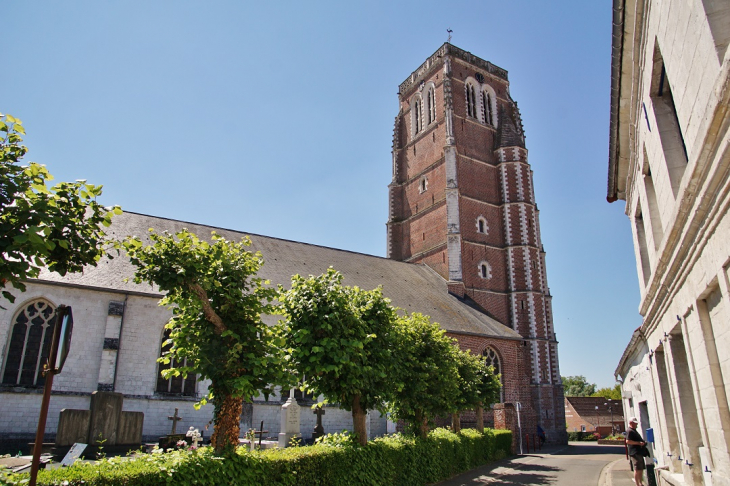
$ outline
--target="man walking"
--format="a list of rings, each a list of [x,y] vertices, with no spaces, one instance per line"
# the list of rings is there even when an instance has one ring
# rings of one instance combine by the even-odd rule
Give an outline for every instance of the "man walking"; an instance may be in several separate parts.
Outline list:
[[[646,444],[643,438],[636,429],[639,420],[635,417],[632,417],[629,421],[629,426],[630,428],[627,434],[626,443],[628,446],[628,453],[634,469],[634,479],[636,486],[644,486],[643,479],[643,471],[646,469],[643,451]]]

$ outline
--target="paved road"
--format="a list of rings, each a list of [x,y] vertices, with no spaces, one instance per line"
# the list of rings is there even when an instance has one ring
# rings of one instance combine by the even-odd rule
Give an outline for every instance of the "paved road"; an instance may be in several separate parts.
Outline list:
[[[587,444],[578,442],[565,446],[545,448],[540,452],[511,458],[474,470],[438,484],[438,486],[470,486],[487,485],[491,486],[514,485],[548,485],[571,486],[598,486],[602,469],[611,463],[625,457],[623,446]]]

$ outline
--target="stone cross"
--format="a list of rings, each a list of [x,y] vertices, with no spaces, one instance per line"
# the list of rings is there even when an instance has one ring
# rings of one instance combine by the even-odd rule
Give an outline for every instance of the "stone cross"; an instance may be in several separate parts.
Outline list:
[[[317,407],[313,412],[317,417],[317,423],[314,432],[313,436],[316,438],[320,437],[324,435],[324,429],[322,423],[322,417],[325,413],[325,409],[322,407]]]
[[[183,418],[178,416],[178,408],[175,408],[175,411],[173,416],[168,416],[168,420],[172,420],[172,424],[171,435],[177,434],[176,433],[176,429],[178,420],[179,422]]]
[[[197,448],[198,447],[198,443],[202,440],[202,437],[199,431],[199,429],[196,429],[192,426],[191,425],[186,435],[187,437],[191,437],[193,443],[193,447]]]

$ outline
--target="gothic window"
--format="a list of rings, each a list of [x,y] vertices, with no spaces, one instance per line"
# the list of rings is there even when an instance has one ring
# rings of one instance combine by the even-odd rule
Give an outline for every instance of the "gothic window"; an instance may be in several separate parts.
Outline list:
[[[177,366],[187,366],[187,360],[185,359],[182,364],[176,363],[174,358],[171,357],[169,363],[158,363],[158,370],[156,392],[162,394],[196,397],[196,386],[197,376],[189,373],[185,379],[182,375],[170,377],[166,379],[161,375],[162,371]],[[172,347],[172,343],[169,342],[170,330],[166,329],[163,337],[160,356],[164,356],[167,351]]]
[[[423,116],[422,112],[423,104],[420,94],[418,94],[412,99],[411,104],[412,128],[412,136],[414,137],[423,130]]]
[[[477,111],[477,107],[476,92],[473,84],[467,82],[466,87],[466,96],[467,112],[467,116],[474,118],[478,117]]]
[[[497,353],[493,348],[488,346],[483,352],[482,355],[485,361],[486,365],[492,366],[496,375],[502,375],[502,371],[500,359]],[[503,394],[503,389],[500,392],[500,401],[504,401]],[[502,377],[500,376],[500,382],[502,382]]]
[[[491,268],[490,266],[487,262],[483,261],[481,262],[480,262],[478,267],[479,277],[483,279],[489,279],[492,277],[491,272]]]
[[[55,308],[48,302],[44,300],[36,300],[25,305],[18,313],[15,318],[10,337],[8,351],[3,373],[2,384],[33,387],[44,385],[46,379],[42,376],[43,366],[47,361],[50,349],[54,325]]]
[[[435,88],[430,87],[427,93],[427,113],[428,125],[436,121],[436,117]]]
[[[488,232],[488,227],[486,219],[482,216],[477,217],[477,231],[478,233],[487,234]]]
[[[493,113],[492,102],[490,94],[486,91],[482,91],[482,114],[484,122],[490,125],[494,125],[493,120]]]

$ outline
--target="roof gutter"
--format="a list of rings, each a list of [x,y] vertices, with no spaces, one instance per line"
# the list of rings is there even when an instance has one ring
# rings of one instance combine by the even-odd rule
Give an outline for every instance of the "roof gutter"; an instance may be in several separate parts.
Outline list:
[[[607,200],[610,204],[618,199],[617,194],[618,161],[617,156],[620,89],[620,83],[622,59],[624,39],[624,16],[625,0],[613,0],[613,7],[612,52],[611,67],[611,90],[610,113],[609,144],[609,160],[608,181]]]

